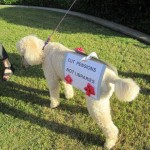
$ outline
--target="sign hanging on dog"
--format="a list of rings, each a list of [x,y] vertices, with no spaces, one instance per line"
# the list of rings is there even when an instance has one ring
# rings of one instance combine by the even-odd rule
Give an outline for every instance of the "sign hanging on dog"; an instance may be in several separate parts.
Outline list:
[[[101,83],[106,66],[106,65],[95,60],[89,60],[83,61],[83,55],[82,55],[75,53],[67,53],[65,63],[64,76],[66,83],[71,84],[75,87],[83,91],[86,95],[91,97],[95,99],[99,99],[100,97],[100,91]]]

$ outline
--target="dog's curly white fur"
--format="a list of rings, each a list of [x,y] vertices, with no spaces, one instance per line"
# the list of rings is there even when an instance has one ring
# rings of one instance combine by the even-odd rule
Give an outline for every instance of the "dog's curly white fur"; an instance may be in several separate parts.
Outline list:
[[[112,70],[108,67],[107,67],[104,74],[101,85],[101,95],[99,100],[94,100],[90,97],[86,97],[87,104],[87,108],[89,113],[103,131],[104,135],[106,136],[106,140],[105,144],[106,148],[111,149],[115,144],[117,140],[118,136],[118,129],[114,124],[112,120],[110,109],[110,98],[114,92],[119,100],[126,101],[131,101],[135,99],[138,94],[140,89],[138,85],[131,79],[122,79]],[[63,66],[65,59],[65,54],[70,51],[73,52],[73,51],[67,48],[61,44],[59,43],[51,42],[47,44],[43,51],[42,49],[44,45],[44,41],[32,35],[30,35],[21,39],[17,44],[17,48],[21,56],[23,56],[24,60],[24,64],[25,66],[30,65],[37,65],[42,64],[43,69],[44,73],[48,86],[50,94],[51,104],[50,103],[51,108],[54,108],[58,106],[60,102],[59,101],[59,80],[64,80],[64,66]],[[64,84],[65,90],[65,94],[66,98],[72,98],[74,94],[72,86],[63,82]]]

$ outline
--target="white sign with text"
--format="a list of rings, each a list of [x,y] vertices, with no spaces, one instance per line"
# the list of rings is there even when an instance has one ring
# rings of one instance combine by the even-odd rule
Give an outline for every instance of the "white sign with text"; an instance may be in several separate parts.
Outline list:
[[[66,57],[65,66],[65,70],[64,74],[65,76],[65,80],[68,84],[72,84],[75,87],[83,91],[86,95],[91,97],[95,99],[99,99],[100,97],[100,89],[101,83],[106,66],[106,65],[98,61],[94,60],[81,61],[81,59],[85,56],[75,53],[67,53]]]

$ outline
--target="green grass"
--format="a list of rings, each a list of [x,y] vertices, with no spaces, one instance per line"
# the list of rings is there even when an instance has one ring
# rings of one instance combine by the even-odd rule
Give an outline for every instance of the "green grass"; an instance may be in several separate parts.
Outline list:
[[[21,60],[16,50],[16,42],[26,35],[34,34],[43,39],[46,40],[48,36],[53,30],[63,15],[63,14],[48,11],[31,9],[15,8],[0,6],[0,40],[7,50],[9,54],[11,62],[13,63],[16,69],[15,73],[9,82],[4,82],[0,81],[0,149],[4,150],[13,149],[21,150],[22,149],[32,149],[39,150],[43,149],[64,150],[101,150],[105,139],[101,131],[93,120],[89,116],[86,108],[85,95],[80,91],[75,89],[75,97],[70,100],[65,100],[63,92],[63,86],[61,90],[61,104],[57,109],[49,109],[49,93],[46,84],[41,66],[36,66],[32,67],[27,70],[22,69],[20,62]],[[112,97],[111,102],[113,120],[120,130],[119,140],[114,150],[146,150],[150,149],[149,133],[150,129],[149,118],[150,82],[150,46],[142,43],[136,40],[105,28],[99,25],[68,15],[61,25],[58,32],[54,35],[52,40],[59,42],[71,49],[78,47],[83,47],[86,51],[88,53],[95,51],[101,59],[107,61],[117,67],[117,68],[121,77],[132,77],[139,85],[141,89],[140,93],[137,99],[131,103],[123,103],[118,101],[115,96]],[[2,64],[0,70],[2,73]]]

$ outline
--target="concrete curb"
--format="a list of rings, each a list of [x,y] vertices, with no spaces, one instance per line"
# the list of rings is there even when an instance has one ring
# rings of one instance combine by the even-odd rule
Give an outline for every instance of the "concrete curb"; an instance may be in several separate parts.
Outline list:
[[[68,14],[74,16],[80,17],[84,19],[88,20],[101,25],[108,28],[118,32],[122,33],[138,40],[145,43],[150,44],[150,36],[146,34],[130,28],[113,22],[96,17],[89,15],[88,15],[81,13],[71,11],[70,10]],[[54,8],[41,7],[31,6],[14,5],[1,5],[4,6],[14,7],[25,8],[31,8],[44,10],[48,10],[62,13],[66,13],[67,10],[60,9]]]

